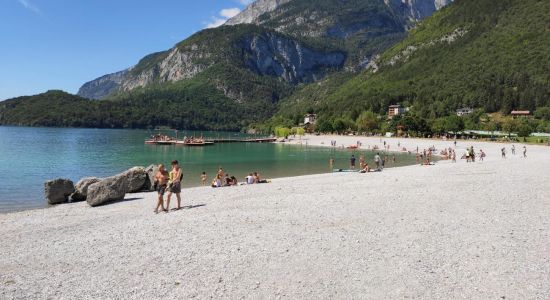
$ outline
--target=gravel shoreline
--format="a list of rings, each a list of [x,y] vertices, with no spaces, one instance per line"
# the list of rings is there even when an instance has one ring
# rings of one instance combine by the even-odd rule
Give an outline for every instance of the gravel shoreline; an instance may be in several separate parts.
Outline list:
[[[517,155],[504,160],[499,157],[502,144],[459,141],[458,150],[471,145],[488,153],[486,161],[473,163],[440,161],[434,166],[412,166],[389,169],[381,173],[361,174],[354,173],[317,175],[278,179],[269,184],[218,189],[193,188],[182,191],[185,209],[164,214],[153,215],[155,193],[129,194],[126,201],[95,208],[79,203],[0,215],[0,299],[40,299],[49,298],[78,299],[243,298],[379,298],[550,299],[550,147],[528,146],[528,159],[521,158],[521,146],[516,143]],[[359,139],[365,146],[380,145],[380,138],[307,136],[308,145],[330,146],[330,140],[337,140],[338,145],[352,145]],[[410,150],[422,149],[435,145],[438,150],[452,145],[452,141],[403,139],[398,141]],[[383,139],[396,149],[398,139]]]

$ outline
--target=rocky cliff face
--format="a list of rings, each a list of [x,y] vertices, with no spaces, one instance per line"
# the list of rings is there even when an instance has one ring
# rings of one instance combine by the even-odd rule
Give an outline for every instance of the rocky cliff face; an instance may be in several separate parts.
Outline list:
[[[207,45],[199,45],[195,44],[188,47],[180,48],[176,47],[170,50],[166,56],[157,63],[150,67],[140,72],[129,72],[120,83],[120,90],[125,91],[129,91],[139,87],[143,87],[155,83],[173,82],[191,78],[198,74],[213,63],[209,59],[211,55],[208,50]]]
[[[258,0],[249,5],[248,7],[239,14],[226,22],[226,25],[230,25],[245,24],[255,23],[261,15],[265,13],[270,12],[276,9],[281,5],[293,0]]]
[[[434,13],[444,7],[453,2],[455,0],[384,0],[387,5],[394,5],[395,8],[401,5],[405,6],[411,20],[417,21],[432,15]]]
[[[328,71],[343,68],[353,70],[364,65],[373,56],[403,37],[411,21],[416,21],[432,14],[453,0],[339,0],[318,2],[314,0],[258,0],[251,4],[240,14],[228,21],[227,25],[241,25],[235,26],[224,26],[198,34],[167,51],[147,56],[134,67],[124,71],[104,76],[83,85],[78,94],[86,98],[100,99],[119,91],[130,91],[136,88],[193,78],[212,66],[221,63],[239,68],[243,67],[260,75],[279,78],[292,85],[315,81],[325,76]],[[313,40],[315,45],[324,45],[333,51],[320,51],[304,44],[304,40]],[[257,25],[246,25],[242,23],[253,23]],[[334,42],[338,39],[346,42]],[[216,83],[219,87],[224,84]]]
[[[124,70],[122,71],[106,75],[92,81],[85,83],[78,91],[77,95],[82,97],[95,100],[104,98],[111,93],[117,90],[120,85],[128,72],[128,70]]]
[[[308,48],[293,40],[270,33],[247,37],[241,42],[240,46],[243,50],[243,60],[246,66],[260,75],[277,76],[292,84],[297,84],[303,82],[313,82],[325,76],[328,69],[337,69],[343,66],[346,57],[344,53],[338,52],[332,52],[328,53]]]
[[[236,16],[228,20],[225,24],[226,25],[248,24],[253,23],[260,24],[260,16],[266,13],[273,12],[282,5],[292,1],[300,1],[298,0],[258,0],[249,5],[246,9]],[[383,0],[388,5],[404,5],[408,10],[411,19],[419,20],[431,15],[436,11],[450,4],[453,0]],[[380,1],[378,0],[363,0],[366,1]],[[304,21],[297,18],[297,22]]]

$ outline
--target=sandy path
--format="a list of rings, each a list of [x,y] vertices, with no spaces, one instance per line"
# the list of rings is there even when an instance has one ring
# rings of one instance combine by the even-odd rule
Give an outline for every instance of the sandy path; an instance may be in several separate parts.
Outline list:
[[[69,299],[98,298],[150,299],[167,298],[354,298],[377,299],[385,298],[546,299],[550,298],[550,148],[530,146],[527,160],[516,156],[502,161],[499,156],[500,144],[473,144],[489,153],[486,162],[473,164],[441,162],[431,167],[415,166],[391,169],[381,173],[363,174],[332,174],[278,179],[271,184],[220,189],[198,188],[184,190],[185,204],[199,207],[166,214],[152,215],[154,194],[128,195],[136,199],[93,209],[82,203],[63,205],[52,208],[0,215],[0,299],[57,298]],[[400,140],[405,147],[426,146],[447,147],[451,142]],[[330,144],[331,137],[309,137],[308,144]],[[356,137],[340,137],[339,143],[355,144]],[[380,140],[362,138],[365,147]],[[387,140],[393,147],[397,140]]]

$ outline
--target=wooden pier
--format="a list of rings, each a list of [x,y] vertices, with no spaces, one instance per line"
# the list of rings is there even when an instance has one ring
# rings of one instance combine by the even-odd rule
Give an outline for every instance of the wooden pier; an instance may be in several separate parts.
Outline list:
[[[276,142],[277,138],[255,138],[251,139],[243,138],[239,139],[239,138],[217,138],[212,139],[208,139],[207,141],[217,143],[271,143]]]

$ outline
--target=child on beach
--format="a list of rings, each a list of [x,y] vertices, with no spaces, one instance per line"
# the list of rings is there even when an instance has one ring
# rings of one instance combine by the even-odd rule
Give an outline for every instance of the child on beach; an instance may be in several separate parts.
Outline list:
[[[202,185],[205,186],[206,184],[207,179],[207,175],[206,172],[203,171],[201,175],[201,177]]]
[[[480,156],[480,161],[483,162],[486,155],[484,151],[481,149],[480,148],[479,158]]]

